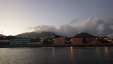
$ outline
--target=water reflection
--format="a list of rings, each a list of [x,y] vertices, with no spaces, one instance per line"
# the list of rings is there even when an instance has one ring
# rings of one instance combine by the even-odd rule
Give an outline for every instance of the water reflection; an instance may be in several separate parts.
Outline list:
[[[73,57],[73,51],[74,53],[73,47],[70,47],[71,54]]]
[[[8,53],[8,48],[1,48],[0,51],[0,55],[4,54],[2,55],[4,55]]]
[[[98,56],[99,51],[99,47],[96,47],[96,53]]]
[[[112,59],[110,56],[110,51],[109,47],[96,47],[96,54],[99,64],[112,64],[111,58]]]
[[[110,51],[108,47],[101,48],[103,49],[103,51],[99,48],[101,47],[96,47],[96,55],[103,54],[105,57],[109,56]]]
[[[75,52],[75,48],[74,47],[70,47],[70,54],[71,64],[74,64],[75,59],[74,58],[76,54],[73,52]]]
[[[0,64],[113,64],[113,47],[59,47],[61,48],[57,47],[42,47],[38,48],[0,48]]]
[[[104,56],[107,56],[105,57],[109,56],[109,48],[108,47],[104,47]]]

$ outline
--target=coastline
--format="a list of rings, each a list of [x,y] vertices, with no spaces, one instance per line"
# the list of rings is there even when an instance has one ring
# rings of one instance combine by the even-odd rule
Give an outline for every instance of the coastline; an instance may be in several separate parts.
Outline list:
[[[5,46],[0,46],[0,48],[22,48],[26,47],[24,48],[29,47],[27,48],[35,47],[33,48],[38,47],[36,48],[41,47],[113,47],[113,45],[20,45],[18,46],[14,45],[16,46],[7,45]]]

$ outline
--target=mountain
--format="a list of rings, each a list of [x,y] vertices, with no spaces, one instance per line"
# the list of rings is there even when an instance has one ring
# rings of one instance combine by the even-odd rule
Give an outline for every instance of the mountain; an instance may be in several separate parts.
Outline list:
[[[72,37],[80,37],[91,38],[96,38],[98,36],[95,36],[89,33],[78,33],[80,34],[76,34],[76,35]]]
[[[41,33],[33,32],[28,32],[30,33],[26,32],[28,33],[24,33],[17,35],[16,36],[16,37],[29,38],[34,38],[38,37],[39,38],[47,38],[52,36],[53,37],[59,38],[60,37],[64,37],[59,35],[58,35],[52,32],[39,32]],[[92,38],[96,38],[98,36],[95,36],[89,33],[78,33],[80,34],[76,34],[76,35],[72,37],[79,37]]]
[[[33,37],[34,39],[34,37],[45,38],[53,36],[56,36],[56,34],[52,32],[41,32],[39,33],[35,32],[32,32],[28,33],[23,33],[15,36],[20,37],[26,38],[24,37],[31,38]]]

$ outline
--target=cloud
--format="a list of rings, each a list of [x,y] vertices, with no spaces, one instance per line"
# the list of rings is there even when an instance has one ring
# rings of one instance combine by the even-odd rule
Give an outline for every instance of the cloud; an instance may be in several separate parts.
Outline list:
[[[88,32],[93,34],[97,34],[96,35],[102,32],[100,31],[103,29],[99,29],[100,26],[103,27],[102,24],[105,23],[104,21],[97,18],[93,18],[95,19],[89,19],[85,21],[83,21],[83,23],[80,27],[82,32]]]
[[[47,31],[45,32],[49,31],[52,32],[56,32],[57,30],[55,26],[52,26],[43,25],[39,26],[31,27],[29,28],[36,31],[34,32],[40,32]]]
[[[71,24],[75,23],[80,20],[76,19],[73,19],[75,20],[71,20],[70,23]]]
[[[78,28],[70,25],[62,25],[61,27],[60,25],[59,34],[62,33],[63,35],[70,36],[74,35],[79,32]]]
[[[82,20],[81,23],[78,25],[76,24],[81,21],[76,21],[78,20],[74,21],[70,21],[70,23],[68,24],[62,25],[58,28],[54,27],[56,26],[42,25],[34,27],[31,28],[36,32],[39,32],[48,31],[56,33],[62,35],[68,36],[72,36],[78,33],[82,32],[86,32],[96,35],[104,36],[107,35],[112,34],[113,30],[113,19],[112,18],[107,21],[102,20],[97,18],[91,18],[93,19]],[[75,25],[76,25],[78,26],[74,26]]]
[[[100,19],[96,18],[92,18],[94,19],[89,19],[83,22],[83,25],[79,26],[81,27],[81,31],[86,32],[92,33],[93,34],[102,36],[110,34],[113,32],[113,30],[111,26],[113,26],[112,22],[113,24],[113,20],[111,21],[104,21]]]
[[[111,19],[108,19],[108,24],[113,25],[113,18],[109,18]]]

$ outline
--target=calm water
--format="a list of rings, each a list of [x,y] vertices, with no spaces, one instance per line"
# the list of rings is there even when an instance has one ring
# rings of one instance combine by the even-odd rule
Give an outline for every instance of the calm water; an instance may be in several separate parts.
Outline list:
[[[61,48],[55,47],[42,47],[38,48],[0,48],[0,64],[113,64],[113,47],[59,47]]]

